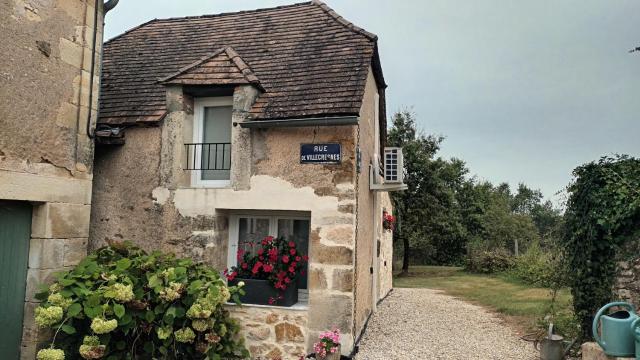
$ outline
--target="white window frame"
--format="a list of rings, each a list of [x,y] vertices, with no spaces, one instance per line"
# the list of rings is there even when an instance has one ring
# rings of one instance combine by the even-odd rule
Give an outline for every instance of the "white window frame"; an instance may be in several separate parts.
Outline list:
[[[243,213],[237,214],[230,215],[229,222],[229,239],[228,248],[227,269],[237,265],[237,254],[239,239],[239,219],[249,217],[269,220],[269,235],[275,237],[278,235],[278,220],[284,219],[289,220],[303,220],[310,221],[310,217],[300,216],[296,216],[268,215],[256,213]]]
[[[209,97],[195,98],[194,103],[193,140],[193,143],[204,143],[204,121],[205,107],[212,107],[233,106],[233,97],[229,96],[224,97]],[[202,170],[193,170],[191,181],[193,187],[222,188],[227,188],[231,186],[231,180],[202,180]],[[195,164],[201,164],[201,152],[194,151],[195,160]],[[234,148],[232,143],[231,146],[231,156],[233,156]],[[230,123],[233,119],[229,119]]]

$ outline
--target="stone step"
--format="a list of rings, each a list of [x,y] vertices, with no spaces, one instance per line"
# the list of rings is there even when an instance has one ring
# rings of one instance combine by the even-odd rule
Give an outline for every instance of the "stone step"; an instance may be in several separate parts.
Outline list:
[[[593,342],[589,342],[582,344],[581,348],[582,352],[582,360],[635,360],[635,357],[615,357],[606,355],[601,347],[597,343]]]

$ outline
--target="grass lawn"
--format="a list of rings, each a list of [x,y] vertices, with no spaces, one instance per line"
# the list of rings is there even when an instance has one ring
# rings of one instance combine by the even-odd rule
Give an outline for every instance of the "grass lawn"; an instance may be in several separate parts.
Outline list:
[[[409,276],[402,277],[394,277],[394,287],[422,288],[439,289],[448,294],[482,306],[494,311],[500,315],[521,334],[528,333],[536,330],[538,320],[548,314],[551,302],[551,290],[544,288],[537,288],[522,283],[503,275],[482,275],[465,273],[462,268],[452,267],[426,266],[411,266]],[[571,296],[568,290],[561,290],[557,299],[557,308],[563,312],[570,313]]]

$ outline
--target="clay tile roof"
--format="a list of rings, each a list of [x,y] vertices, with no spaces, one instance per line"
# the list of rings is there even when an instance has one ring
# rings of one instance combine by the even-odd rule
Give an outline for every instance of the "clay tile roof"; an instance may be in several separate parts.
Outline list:
[[[263,90],[257,77],[249,67],[233,48],[229,47],[224,47],[181,69],[177,72],[159,80],[163,84],[200,85],[227,85],[252,84]]]
[[[252,84],[263,91],[249,113],[253,120],[358,115],[368,72],[371,65],[379,87],[385,87],[377,51],[377,37],[345,20],[323,3],[315,1],[272,8],[202,16],[153,20],[128,31],[105,43],[100,108],[100,123],[125,124],[157,122],[166,115],[165,94],[167,84],[203,85],[227,85]]]

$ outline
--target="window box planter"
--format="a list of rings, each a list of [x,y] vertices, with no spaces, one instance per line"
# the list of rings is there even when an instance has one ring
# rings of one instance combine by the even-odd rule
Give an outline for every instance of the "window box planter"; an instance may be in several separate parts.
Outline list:
[[[244,304],[267,305],[289,307],[297,303],[298,301],[298,289],[295,283],[291,283],[283,292],[274,288],[268,280],[236,278],[233,280],[228,281],[230,286],[235,286],[238,282],[243,281],[245,284],[243,288],[246,294],[240,297],[240,301]],[[275,302],[271,301],[273,298]]]

